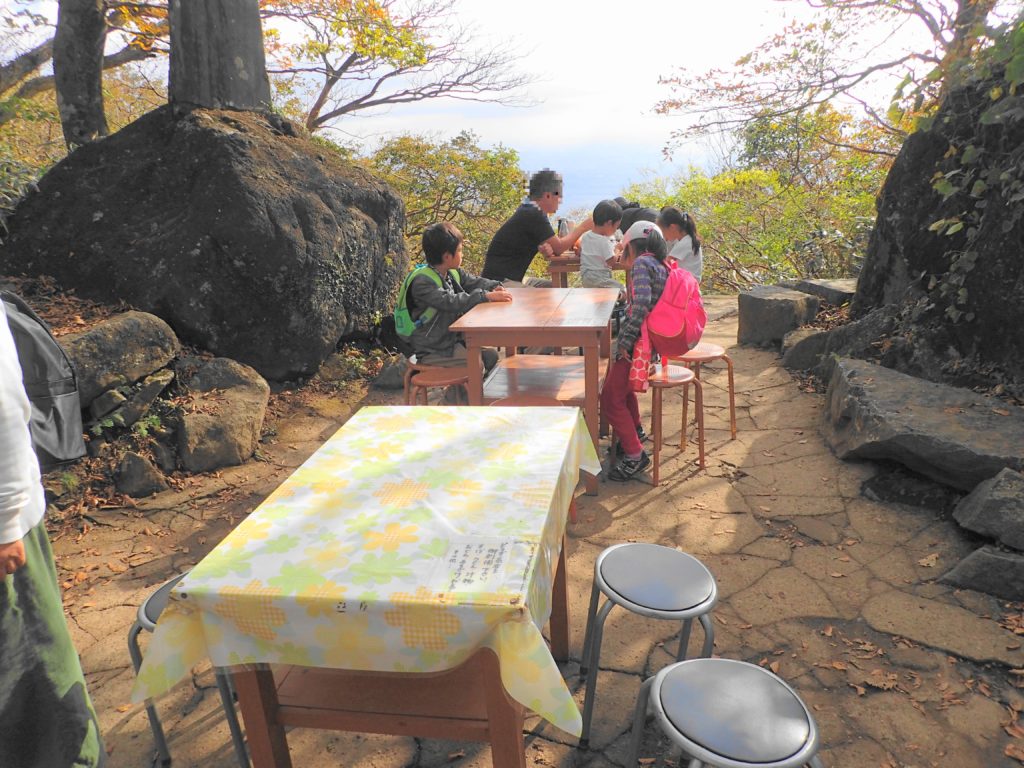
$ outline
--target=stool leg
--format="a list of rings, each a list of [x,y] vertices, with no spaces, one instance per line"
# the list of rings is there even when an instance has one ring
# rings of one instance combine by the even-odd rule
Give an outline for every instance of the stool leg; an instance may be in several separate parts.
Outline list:
[[[216,681],[222,705],[231,735],[235,752],[240,768],[250,768],[243,735],[238,721],[228,674],[215,667]]]
[[[632,730],[627,759],[625,764],[627,768],[635,768],[638,764],[640,749],[650,696],[650,692],[654,678],[652,677],[644,681],[639,692],[633,720]]]
[[[654,388],[652,396],[652,410],[654,453],[654,463],[652,475],[652,482],[653,486],[657,487],[659,483],[659,470],[662,439],[662,392],[661,388]]]
[[[689,641],[691,633],[693,620],[690,618],[683,621],[682,630],[680,636],[680,642],[677,654],[676,661],[682,661],[686,659]]]
[[[714,628],[710,613],[707,613],[700,616],[698,619],[701,624],[704,631],[704,643],[702,647],[701,654],[703,658],[710,658],[712,655],[715,635]]]
[[[599,668],[599,660],[601,645],[603,637],[603,624],[614,604],[608,599],[598,613],[595,620],[595,625],[591,640],[591,649],[588,672],[587,685],[585,695],[583,717],[583,723],[580,741],[580,746],[584,747],[588,746],[590,729],[596,692],[596,686]]]
[[[171,759],[165,735],[157,713],[151,700],[148,700],[145,707],[157,750],[162,764],[167,765],[171,764]],[[135,673],[137,674],[142,664],[142,656],[138,644],[138,637],[143,628],[137,620],[130,630],[128,638],[129,653],[132,661]]]
[[[682,394],[682,419],[681,424],[680,451],[685,450],[687,439],[687,425],[689,394],[689,385],[684,383]]]
[[[580,675],[584,676],[588,673],[591,641],[592,641],[593,625],[596,615],[600,591],[596,576],[593,582],[590,602],[587,615],[585,634],[580,665]]]
[[[411,405],[412,403],[410,382],[414,372],[413,367],[408,365],[403,377],[403,398],[406,405]]]
[[[825,767],[819,756],[815,755],[808,763],[811,768],[825,768]]]
[[[732,359],[727,355],[722,355],[727,365],[728,381],[728,388],[730,415],[730,421],[731,439],[736,439],[737,431],[735,409],[735,400],[734,371]]]
[[[705,437],[703,407],[703,399],[702,384],[696,377],[693,382],[695,389],[695,407],[698,426],[699,462],[699,468],[705,469]]]

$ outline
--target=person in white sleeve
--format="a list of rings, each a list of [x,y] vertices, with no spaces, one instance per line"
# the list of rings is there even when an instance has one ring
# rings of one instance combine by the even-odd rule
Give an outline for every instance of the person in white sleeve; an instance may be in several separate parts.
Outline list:
[[[30,407],[22,382],[22,372],[5,313],[0,307],[0,766],[7,768],[98,768],[107,762],[95,713],[86,688],[84,676],[65,620],[54,560],[44,523],[45,499],[29,429]]]

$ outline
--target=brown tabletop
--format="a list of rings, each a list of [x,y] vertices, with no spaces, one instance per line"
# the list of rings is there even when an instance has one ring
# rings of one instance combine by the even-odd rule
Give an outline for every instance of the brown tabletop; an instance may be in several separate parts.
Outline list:
[[[584,288],[512,288],[513,303],[480,303],[451,325],[451,330],[463,333],[466,342],[469,374],[469,402],[475,405],[484,404],[484,387],[480,351],[483,346],[505,347],[508,355],[498,363],[499,368],[495,375],[504,381],[501,370],[515,353],[515,347],[582,347],[584,352],[584,415],[596,446],[600,429],[598,398],[601,384],[600,361],[602,356],[607,357],[610,350],[610,320],[619,292],[613,288],[588,289]],[[564,376],[564,368],[552,358],[550,366],[552,378]],[[587,476],[587,492],[596,492],[595,478]],[[543,361],[531,366],[535,377],[543,366]]]

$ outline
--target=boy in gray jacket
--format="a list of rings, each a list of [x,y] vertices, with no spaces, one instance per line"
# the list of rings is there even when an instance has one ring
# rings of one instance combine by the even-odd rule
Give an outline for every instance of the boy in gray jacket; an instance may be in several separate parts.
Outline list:
[[[406,299],[410,315],[417,325],[409,340],[420,363],[443,366],[460,366],[466,364],[467,349],[461,335],[449,330],[449,326],[472,307],[485,301],[498,302],[512,302],[512,295],[497,281],[474,275],[460,268],[463,256],[463,234],[448,221],[430,225],[423,234],[422,243],[427,266],[420,268],[409,284]],[[497,363],[498,355],[494,349],[483,349],[481,355],[484,368],[488,371]]]

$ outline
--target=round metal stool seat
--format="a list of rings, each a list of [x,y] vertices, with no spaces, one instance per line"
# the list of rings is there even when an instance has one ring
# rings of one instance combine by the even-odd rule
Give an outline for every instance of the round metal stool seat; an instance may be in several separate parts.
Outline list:
[[[648,610],[663,612],[685,611],[706,602],[714,596],[716,591],[715,581],[709,570],[698,559],[680,551],[653,544],[635,543],[611,548],[601,560],[599,570],[605,594],[612,592],[618,596],[620,604],[637,612]]]
[[[819,736],[812,716],[792,688],[768,670],[746,662],[720,658],[681,661],[664,669],[643,684],[635,713],[628,765],[636,765],[647,708],[653,705],[656,718],[664,733],[691,757],[690,768],[706,764],[718,768],[792,768],[805,765],[821,765],[815,755],[819,746]]]
[[[613,606],[618,605],[644,617],[682,621],[677,660],[685,659],[694,618],[700,622],[704,631],[704,643],[701,650],[701,656],[711,656],[714,640],[714,630],[709,615],[717,600],[717,586],[713,575],[697,558],[675,549],[648,543],[624,543],[607,548],[597,557],[580,669],[587,678],[580,745],[588,745],[595,698],[604,623]],[[598,611],[599,597],[602,593],[607,599]]]

